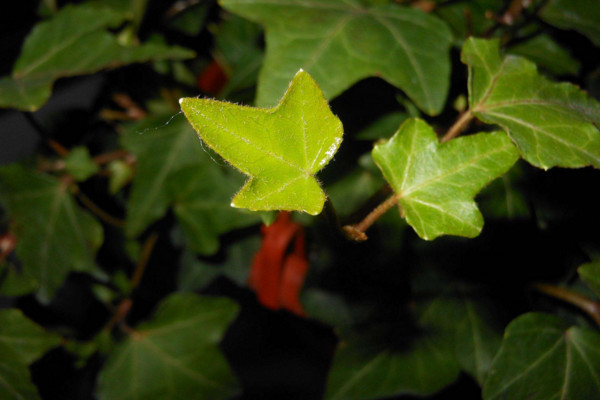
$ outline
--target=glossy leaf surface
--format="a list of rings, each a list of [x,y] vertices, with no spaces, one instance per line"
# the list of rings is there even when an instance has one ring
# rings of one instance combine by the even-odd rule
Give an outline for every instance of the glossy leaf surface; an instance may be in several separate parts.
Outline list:
[[[420,237],[427,240],[431,240],[441,235],[477,236],[483,227],[483,219],[473,198],[486,184],[505,173],[518,159],[517,151],[505,134],[501,132],[471,135],[440,144],[437,137],[431,127],[420,119],[408,119],[390,140],[376,146],[373,151],[373,158],[398,196],[401,212]]]
[[[317,84],[307,72],[299,71],[294,78],[279,105],[275,108],[265,109],[247,107],[209,99],[185,98],[180,100],[182,110],[203,141],[230,163],[250,178],[232,201],[231,206],[253,210],[296,210],[315,215],[321,212],[326,197],[314,175],[330,161],[341,143],[343,130],[341,122],[332,113]]]
[[[569,400],[600,398],[600,334],[587,329],[569,325],[561,319],[551,315],[538,313],[528,313],[514,320],[506,329],[502,346],[492,365],[490,374],[483,388],[483,399],[488,400],[519,400],[523,399],[538,400],[560,399]]]
[[[553,83],[539,74],[534,64],[524,58],[512,56],[500,57],[498,41],[471,38],[465,42],[462,53],[462,59],[469,67],[469,100],[471,109],[480,120],[502,126],[517,145],[523,158],[535,166],[546,169],[554,166],[569,167],[580,167],[591,165],[600,168],[600,133],[597,128],[600,123],[600,104],[575,86],[568,83]]]
[[[117,36],[108,32],[106,28],[115,28],[127,18],[125,14],[109,7],[104,7],[97,3],[77,6],[67,5],[49,20],[39,23],[32,31],[26,40],[21,53],[14,66],[12,76],[0,78],[0,107],[10,107],[34,112],[49,99],[53,82],[59,78],[92,73],[102,69],[138,62],[166,59],[183,59],[193,57],[193,51],[178,47],[169,47],[161,44],[147,43],[135,46],[125,46],[119,43]]]
[[[237,305],[228,299],[203,297],[190,293],[185,294],[173,294],[162,302],[152,320],[138,326],[110,355],[98,379],[97,395],[99,400],[152,399],[177,399],[188,398],[213,400],[229,398],[238,392],[237,382],[218,346],[225,331],[237,313]]]
[[[67,184],[51,176],[39,173],[16,164],[0,168],[0,200],[6,208],[11,218],[17,240],[17,254],[22,263],[22,268],[37,281],[39,288],[38,297],[43,301],[48,301],[64,280],[70,271],[91,271],[94,266],[94,254],[102,242],[103,235],[101,226],[92,216],[78,207],[74,201]]]
[[[450,31],[442,21],[419,10],[391,4],[366,7],[358,0],[289,0],[276,2],[265,0],[221,0],[222,7],[265,26],[267,47],[264,65],[259,77],[257,100],[257,106],[275,105],[281,94],[298,69],[302,68],[312,74],[322,87],[327,99],[331,99],[361,79],[371,76],[380,76],[401,89],[422,109],[429,114],[435,114],[441,111],[447,95],[450,68],[448,54],[451,38]]]

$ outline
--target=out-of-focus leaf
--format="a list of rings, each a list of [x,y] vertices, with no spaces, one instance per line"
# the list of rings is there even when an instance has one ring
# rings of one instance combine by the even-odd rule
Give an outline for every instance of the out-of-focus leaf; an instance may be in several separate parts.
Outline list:
[[[596,46],[600,46],[600,7],[597,0],[549,0],[539,13],[540,17],[547,22],[562,29],[573,29],[588,37]]]
[[[193,57],[194,53],[184,48],[167,46],[159,44],[147,43],[135,46],[125,46],[120,44],[117,37],[105,29],[115,28],[124,21],[127,15],[97,2],[75,6],[69,4],[55,14],[52,18],[37,25],[26,39],[21,54],[15,63],[11,77],[0,78],[0,107],[9,107],[29,111],[35,111],[47,101],[50,95],[52,85],[58,78],[93,73],[104,68],[111,68],[131,63],[165,59],[183,59]]]
[[[209,99],[184,98],[180,100],[181,107],[189,121],[205,143],[250,178],[231,202],[231,206],[253,210],[298,210],[314,215],[321,213],[326,197],[315,176],[334,156],[342,140],[343,128],[341,122],[331,111],[318,86],[309,74],[301,70],[296,74],[279,105],[268,109],[252,108]]]
[[[547,400],[554,399],[575,400],[600,398],[600,334],[587,329],[569,325],[558,317],[539,313],[528,313],[516,319],[507,327],[502,345],[492,364],[489,375],[483,388],[483,399],[488,400],[503,399],[501,400]]]
[[[415,333],[415,337],[401,333],[387,332],[382,337],[377,334],[373,337],[363,335],[341,342],[333,360],[329,378],[326,399],[331,400],[336,399],[353,400],[382,398],[407,393],[422,395],[428,395],[438,391],[455,380],[458,376],[460,369],[456,359],[454,345],[454,327],[457,317],[455,304],[445,299],[432,301],[421,309],[418,326],[419,332]]]
[[[94,218],[75,204],[67,184],[53,177],[26,168],[17,164],[0,167],[0,200],[6,208],[11,219],[12,229],[17,238],[16,252],[22,263],[23,270],[36,279],[39,288],[38,297],[43,301],[49,301],[55,291],[63,282],[70,271],[91,271],[94,267],[94,254],[102,242],[103,238],[102,228]]]
[[[492,27],[496,22],[493,18],[488,18],[489,13],[496,15],[500,14],[505,6],[505,2],[501,0],[473,0],[465,2],[449,2],[441,0],[442,5],[436,8],[434,12],[447,23],[452,30],[456,38],[461,42],[470,36],[479,36],[486,32],[486,30]]]
[[[99,171],[99,167],[93,160],[89,153],[89,150],[85,147],[77,147],[72,149],[65,158],[65,164],[66,170],[76,181],[85,181]]]
[[[127,235],[131,237],[138,236],[150,224],[163,216],[167,210],[170,200],[170,196],[167,185],[173,174],[184,167],[196,164],[203,158],[207,157],[195,133],[182,115],[171,117],[160,116],[150,118],[131,126],[121,140],[122,146],[134,154],[137,160],[137,173],[133,180],[127,208],[126,231]]]
[[[3,353],[7,348],[11,351],[18,357],[18,361],[27,366],[40,357],[51,348],[60,345],[60,337],[55,334],[47,332],[24,316],[20,310],[13,309],[0,310],[0,353]]]
[[[375,174],[368,170],[359,167],[347,174],[342,178],[326,188],[328,195],[340,216],[347,216],[363,205],[377,190],[381,188],[385,181],[380,174]]]
[[[276,2],[261,0],[221,0],[222,7],[265,26],[267,47],[265,59],[259,78],[256,104],[261,107],[275,105],[294,74],[301,68],[311,73],[322,88],[327,99],[335,97],[356,82],[370,76],[380,76],[401,89],[422,109],[429,114],[436,114],[441,111],[447,95],[450,68],[448,54],[451,38],[450,32],[446,25],[438,18],[418,10],[393,4],[386,4],[366,8],[358,0],[294,0],[283,2]]]
[[[600,298],[600,261],[595,261],[583,265],[578,268],[578,272],[580,276],[586,283],[594,292]]]
[[[521,188],[523,177],[523,165],[517,162],[508,172],[498,179],[495,180],[482,190],[478,196],[478,203],[483,215],[488,217],[514,219],[529,216],[530,212],[526,197],[522,193]]]
[[[198,35],[204,26],[207,15],[210,8],[210,3],[206,1],[188,7],[184,10],[178,13],[169,20],[169,26],[174,29],[189,35],[194,36]]]
[[[260,223],[260,214],[230,207],[231,197],[243,182],[243,178],[234,172],[221,169],[207,157],[203,157],[204,163],[191,166],[183,169],[172,175],[168,182],[168,189],[173,200],[173,205],[175,214],[186,235],[188,246],[193,251],[205,255],[213,254],[219,249],[219,235],[226,233],[234,229]]]
[[[256,84],[259,71],[263,61],[263,53],[259,45],[259,41],[262,31],[261,26],[231,14],[226,14],[223,22],[215,27],[215,57],[226,70],[228,77],[227,83],[220,93],[220,97],[226,97],[232,92],[248,88]]]
[[[469,66],[469,101],[472,112],[481,120],[502,126],[517,145],[523,158],[533,165],[545,169],[555,166],[570,167],[580,167],[592,165],[600,169],[600,133],[597,128],[600,123],[600,104],[574,85],[567,83],[556,84],[546,79],[538,73],[535,64],[523,58],[509,55],[501,59],[499,53],[499,42],[495,40],[487,40],[470,38],[465,43],[462,53],[462,61]]]
[[[375,147],[372,154],[374,160],[398,196],[401,213],[421,238],[428,240],[447,234],[471,237],[478,236],[483,226],[483,219],[473,198],[489,182],[505,173],[518,160],[518,153],[506,135],[502,132],[484,133],[463,137],[441,144],[433,130],[426,122],[418,119],[408,119],[390,140]]]
[[[31,400],[40,399],[37,390],[31,381],[28,365],[40,357],[51,348],[60,344],[60,339],[57,335],[48,333],[25,317],[19,310],[13,309],[0,310],[0,398],[8,400]]]
[[[15,265],[12,261],[6,260],[0,266],[0,295],[12,297],[19,296],[33,292],[37,289],[38,285],[36,278],[29,273],[29,271],[23,269],[19,264]]]
[[[133,178],[134,174],[133,168],[127,163],[121,160],[114,160],[108,164],[108,170],[110,171],[109,184],[109,190],[111,194],[115,194],[127,184]]]
[[[219,276],[224,276],[230,279],[237,284],[243,287],[247,285],[251,263],[260,246],[260,239],[256,236],[252,236],[229,245],[225,251],[225,259],[219,262],[199,259],[193,254],[189,252],[184,253],[182,257],[181,266],[178,279],[178,286],[181,291],[195,291],[202,290],[216,278]]]
[[[408,117],[407,113],[394,112],[385,115],[374,122],[361,131],[356,136],[357,139],[366,140],[371,140],[375,141],[381,139],[389,139],[398,129],[398,128]]]
[[[97,395],[99,400],[152,399],[183,399],[188,398],[214,400],[230,398],[238,392],[237,382],[218,346],[227,328],[237,313],[237,305],[228,299],[203,297],[190,293],[178,293],[170,296],[161,304],[153,318],[137,327],[110,355],[98,379]]]
[[[568,50],[558,44],[548,35],[542,34],[534,37],[526,41],[513,46],[508,49],[508,53],[523,56],[534,62],[539,67],[555,75],[576,75],[580,67],[580,62],[572,57]]]

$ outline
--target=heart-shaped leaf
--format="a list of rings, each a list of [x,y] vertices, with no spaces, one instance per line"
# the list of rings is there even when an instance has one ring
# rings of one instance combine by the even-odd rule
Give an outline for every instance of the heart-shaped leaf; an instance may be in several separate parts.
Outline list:
[[[341,143],[343,130],[341,122],[332,113],[318,86],[309,74],[301,70],[295,76],[279,105],[275,108],[265,109],[247,107],[210,99],[185,98],[180,100],[182,110],[203,141],[220,155],[250,178],[232,201],[232,206],[254,210],[296,210],[315,215],[320,213],[326,198],[314,175],[330,161]]]

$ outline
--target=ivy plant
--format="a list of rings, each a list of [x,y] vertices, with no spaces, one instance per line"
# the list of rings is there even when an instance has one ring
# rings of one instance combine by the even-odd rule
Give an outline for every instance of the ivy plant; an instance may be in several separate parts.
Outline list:
[[[505,400],[600,399],[600,214],[595,190],[600,183],[600,4],[599,0],[461,0],[457,1],[329,0],[227,0],[196,2],[132,0],[40,1],[36,8],[21,7],[0,43],[7,49],[0,80],[0,256],[0,399],[247,399],[262,398],[362,400],[415,398]]]

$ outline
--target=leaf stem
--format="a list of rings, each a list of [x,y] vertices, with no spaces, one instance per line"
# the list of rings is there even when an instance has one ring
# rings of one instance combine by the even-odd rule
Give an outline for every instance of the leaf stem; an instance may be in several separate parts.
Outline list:
[[[461,115],[442,138],[441,141],[442,143],[450,140],[459,135],[468,125],[473,118],[474,117],[472,111],[469,109]]]
[[[342,228],[347,237],[352,240],[359,241],[364,241],[368,238],[365,233],[368,228],[378,219],[398,203],[399,199],[398,195],[394,194],[389,197],[383,202],[373,209],[363,220],[356,224],[351,225],[347,225]]]
[[[153,249],[155,245],[159,235],[155,232],[147,238],[143,245],[139,260],[131,279],[131,290],[133,290],[139,285],[149,259]]]
[[[81,201],[87,208],[101,219],[107,223],[111,225],[115,226],[119,228],[123,228],[125,224],[124,221],[109,214],[93,202],[90,198],[85,195],[79,190],[77,190],[77,196]]]
[[[534,288],[547,295],[562,300],[575,306],[585,312],[588,316],[594,320],[598,327],[600,327],[600,303],[594,301],[587,297],[576,292],[556,285],[544,284],[535,284]]]

